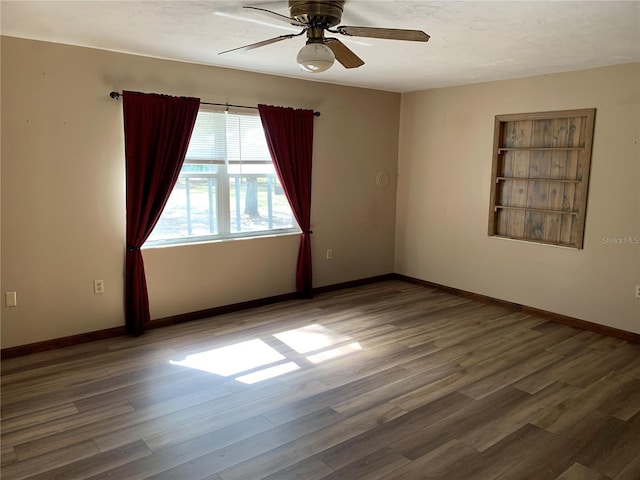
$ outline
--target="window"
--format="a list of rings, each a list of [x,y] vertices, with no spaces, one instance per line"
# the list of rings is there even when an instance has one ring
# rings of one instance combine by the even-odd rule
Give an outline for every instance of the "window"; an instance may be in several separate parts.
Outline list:
[[[181,173],[159,221],[145,245],[156,245],[195,242],[299,231],[286,197],[274,169],[259,116],[218,112],[200,108]]]
[[[595,109],[577,110],[496,116],[495,124],[492,179],[488,235],[547,244],[566,246],[581,249],[583,244]]]

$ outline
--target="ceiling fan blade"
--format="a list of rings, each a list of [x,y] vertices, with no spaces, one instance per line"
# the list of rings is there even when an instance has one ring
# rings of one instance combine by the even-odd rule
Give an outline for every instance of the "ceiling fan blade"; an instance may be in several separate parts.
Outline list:
[[[340,26],[335,29],[343,35],[373,38],[389,39],[426,42],[429,40],[430,36],[424,32],[419,30],[393,29],[386,28],[364,27]]]
[[[284,35],[266,40],[243,46],[221,52],[219,52],[219,56],[220,55],[232,52],[241,51],[246,51],[250,50],[275,43],[284,40],[295,37],[301,35],[304,31],[297,34],[292,34]]]
[[[286,22],[292,25],[304,27],[308,25],[307,24],[300,22],[295,19],[273,12],[269,10],[257,7],[249,6],[243,6],[243,8],[248,9],[254,10],[277,20]]]
[[[350,49],[346,45],[336,38],[326,38],[325,43],[333,52],[337,60],[347,69],[356,68],[364,65],[364,61],[361,59]]]

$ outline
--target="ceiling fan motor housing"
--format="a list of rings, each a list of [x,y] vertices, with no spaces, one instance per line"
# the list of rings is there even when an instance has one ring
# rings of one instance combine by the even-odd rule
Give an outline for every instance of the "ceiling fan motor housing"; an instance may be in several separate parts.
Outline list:
[[[344,0],[328,0],[324,1],[312,0],[289,0],[289,7],[291,17],[303,23],[323,28],[329,28],[338,25],[341,21],[341,17],[343,12]]]

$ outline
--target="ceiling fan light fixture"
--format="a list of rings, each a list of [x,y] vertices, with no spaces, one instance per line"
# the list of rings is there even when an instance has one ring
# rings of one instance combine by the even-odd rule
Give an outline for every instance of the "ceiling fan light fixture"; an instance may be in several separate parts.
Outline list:
[[[322,43],[308,43],[297,53],[297,62],[303,70],[312,73],[320,73],[329,69],[333,64],[335,60],[335,56],[333,52],[329,47]]]

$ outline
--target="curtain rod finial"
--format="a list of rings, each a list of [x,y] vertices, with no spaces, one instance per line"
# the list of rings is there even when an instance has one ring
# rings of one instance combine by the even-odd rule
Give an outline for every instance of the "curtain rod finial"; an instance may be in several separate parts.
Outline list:
[[[113,99],[119,99],[121,95],[119,92],[113,91],[108,95]]]

